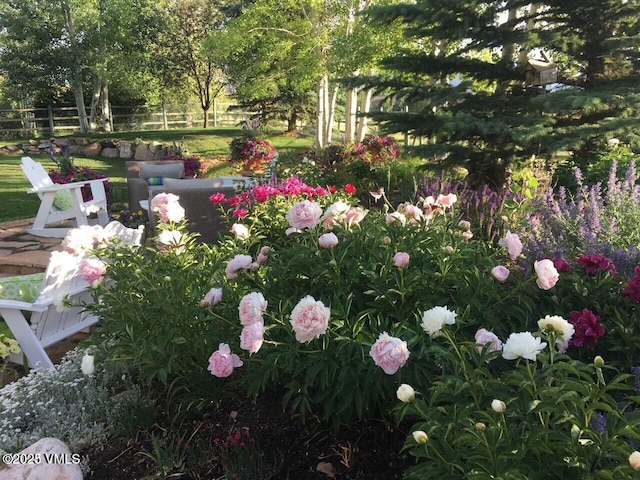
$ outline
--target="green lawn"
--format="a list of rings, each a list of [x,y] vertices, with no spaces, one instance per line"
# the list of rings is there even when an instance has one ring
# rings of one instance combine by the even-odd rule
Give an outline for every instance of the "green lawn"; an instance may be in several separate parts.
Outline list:
[[[112,138],[127,140],[140,139],[145,142],[155,141],[169,145],[182,142],[190,154],[206,157],[225,155],[229,155],[229,144],[233,138],[240,135],[241,131],[237,128],[218,128],[216,129],[181,129],[162,131],[121,132],[110,134],[97,134],[87,135],[87,138],[102,140]],[[21,155],[0,156],[0,222],[34,217],[40,204],[37,196],[25,193],[31,187],[20,168]],[[126,202],[127,198],[124,159],[75,157],[75,166],[89,167],[107,176],[112,186],[112,198],[114,203]],[[280,135],[278,131],[266,136],[276,147],[282,155],[313,146],[313,137],[296,138]],[[233,174],[233,167],[222,165],[213,169],[208,173],[212,176]],[[56,166],[47,155],[33,155],[34,159],[42,163],[47,170]],[[25,143],[20,140],[4,140],[2,144]]]

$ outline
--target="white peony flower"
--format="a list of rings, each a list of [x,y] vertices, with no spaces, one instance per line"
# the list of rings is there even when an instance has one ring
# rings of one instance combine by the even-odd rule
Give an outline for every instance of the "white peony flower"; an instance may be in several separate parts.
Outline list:
[[[534,336],[529,332],[521,332],[519,333],[512,333],[503,345],[503,358],[510,360],[516,359],[520,357],[535,361],[537,354],[547,346],[546,342],[542,342],[540,338]]]
[[[455,323],[455,319],[458,313],[448,310],[447,307],[436,306],[428,310],[423,313],[422,322],[421,326],[430,336],[440,331],[445,324],[451,325]]]
[[[547,331],[552,328],[557,334],[557,339],[556,344],[561,351],[565,351],[571,338],[575,332],[574,326],[569,322],[560,316],[552,316],[548,315],[538,321],[538,325],[541,331]]]

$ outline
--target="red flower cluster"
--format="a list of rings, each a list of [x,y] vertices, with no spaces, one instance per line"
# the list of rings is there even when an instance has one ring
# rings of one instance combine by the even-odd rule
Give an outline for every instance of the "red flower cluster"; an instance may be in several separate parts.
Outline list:
[[[582,255],[577,259],[577,263],[583,266],[587,274],[594,275],[600,270],[607,271],[608,269],[611,275],[616,273],[615,266],[612,261],[603,255],[599,254],[594,255]]]
[[[584,309],[581,311],[572,311],[570,314],[570,323],[575,327],[575,332],[569,343],[569,346],[581,347],[585,346],[593,350],[597,342],[605,333],[605,329],[600,322],[600,317],[588,309]]]
[[[627,296],[632,302],[636,303],[640,302],[640,266],[635,267],[635,268],[635,276],[629,280],[628,284],[622,292],[622,296],[623,295]]]

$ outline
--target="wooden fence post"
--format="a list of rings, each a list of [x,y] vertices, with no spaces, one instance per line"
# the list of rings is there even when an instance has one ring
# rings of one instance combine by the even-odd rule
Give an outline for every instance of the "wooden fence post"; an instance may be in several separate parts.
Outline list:
[[[48,114],[49,126],[50,134],[53,138],[55,135],[55,125],[53,111],[52,105],[49,103],[47,107],[48,109]]]

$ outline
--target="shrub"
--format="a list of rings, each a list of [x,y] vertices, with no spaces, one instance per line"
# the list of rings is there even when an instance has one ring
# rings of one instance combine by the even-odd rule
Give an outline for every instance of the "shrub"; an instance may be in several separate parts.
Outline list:
[[[174,161],[178,160],[182,160],[184,164],[184,174],[185,178],[199,178],[203,177],[203,169],[200,157],[196,156],[187,156],[180,150],[176,151],[169,151],[159,159],[162,160],[170,160]]]
[[[555,189],[549,189],[542,197],[535,199],[533,213],[528,216],[525,223],[527,234],[527,258],[530,262],[543,257],[563,257],[573,259],[582,254],[604,253],[613,260],[618,271],[630,275],[640,260],[638,249],[640,242],[640,187],[636,186],[637,176],[635,164],[632,160],[622,181],[618,179],[616,162],[612,162],[609,174],[609,179],[606,186],[599,183],[588,185],[583,182],[581,170],[575,169],[575,177],[578,188],[574,195],[562,186]]]

